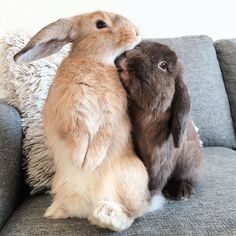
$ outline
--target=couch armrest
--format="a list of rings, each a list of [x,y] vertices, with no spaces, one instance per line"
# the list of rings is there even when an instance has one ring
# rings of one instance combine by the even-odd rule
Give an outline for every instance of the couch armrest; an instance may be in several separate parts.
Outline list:
[[[22,153],[21,151],[22,137],[21,118],[18,111],[12,106],[8,105],[2,100],[0,100],[0,230],[8,219],[19,203],[23,196],[25,192],[25,188],[24,183],[21,162],[22,164]]]

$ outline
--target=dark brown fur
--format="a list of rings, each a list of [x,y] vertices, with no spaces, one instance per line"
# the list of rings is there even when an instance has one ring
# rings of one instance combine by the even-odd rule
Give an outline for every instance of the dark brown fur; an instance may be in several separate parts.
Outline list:
[[[182,74],[181,67],[176,54],[166,46],[156,42],[142,42],[132,50],[125,53],[118,58],[116,62],[120,75],[121,80],[129,95],[130,101],[129,108],[133,126],[133,135],[135,147],[138,154],[143,161],[148,171],[150,179],[149,184],[149,189],[155,193],[162,192],[168,197],[172,199],[180,199],[188,197],[193,194],[193,189],[199,178],[199,172],[202,160],[200,142],[198,135],[193,126],[191,118],[189,114],[190,110],[190,99],[187,88],[182,78]],[[161,61],[165,61],[168,67],[165,72],[158,66]]]

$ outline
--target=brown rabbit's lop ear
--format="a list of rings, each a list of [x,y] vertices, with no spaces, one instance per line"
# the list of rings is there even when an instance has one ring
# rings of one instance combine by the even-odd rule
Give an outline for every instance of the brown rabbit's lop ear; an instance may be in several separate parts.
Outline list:
[[[22,63],[27,62],[45,57],[50,55],[54,53],[71,41],[71,36],[73,24],[71,19],[59,19],[59,20],[48,25],[39,31],[29,42],[23,49],[14,56],[14,60],[18,63]]]
[[[180,147],[181,141],[182,143],[183,136],[185,132],[190,111],[190,98],[187,87],[183,80],[181,71],[180,71],[175,80],[175,91],[171,107],[172,107],[172,117],[171,130],[173,138],[173,140],[175,148],[176,148]]]

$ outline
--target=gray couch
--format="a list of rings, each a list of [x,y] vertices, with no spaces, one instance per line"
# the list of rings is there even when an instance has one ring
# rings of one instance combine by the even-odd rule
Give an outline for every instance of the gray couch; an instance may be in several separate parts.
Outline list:
[[[184,68],[184,75],[189,88],[192,100],[192,116],[199,129],[200,136],[204,144],[204,162],[202,178],[194,196],[188,200],[177,202],[168,200],[163,210],[145,216],[135,221],[131,228],[117,235],[195,235],[236,235],[236,151],[236,139],[235,135],[236,125],[236,40],[221,40],[214,43],[208,36],[194,36],[169,39],[158,39],[158,41],[170,45],[178,54]],[[24,183],[24,175],[21,165],[22,160],[21,147],[22,134],[20,114],[12,107],[1,101],[0,107],[0,234],[5,236],[14,235],[116,235],[116,233],[93,226],[83,219],[68,219],[55,221],[43,218],[43,213],[49,205],[51,200],[50,196],[43,194],[28,196],[28,190]]]

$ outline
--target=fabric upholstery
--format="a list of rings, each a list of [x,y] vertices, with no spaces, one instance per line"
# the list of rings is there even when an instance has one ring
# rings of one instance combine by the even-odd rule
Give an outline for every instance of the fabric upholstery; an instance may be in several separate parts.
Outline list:
[[[199,129],[200,136],[204,146],[223,146],[232,148],[236,147],[235,137],[231,115],[228,98],[226,92],[220,69],[212,39],[206,36],[189,36],[187,37],[182,37],[167,39],[157,39],[156,41],[169,45],[173,49],[175,50],[183,66],[184,74],[184,78],[187,83],[191,97],[191,102],[192,114],[194,121]]]
[[[21,119],[18,111],[14,108],[1,101],[0,102],[0,229],[8,219],[12,213],[20,199],[22,195],[21,193],[23,185],[22,167],[21,165],[22,157],[21,150],[22,136]]]
[[[89,224],[86,220],[82,219],[50,220],[42,218],[46,209],[50,204],[51,198],[47,196],[35,196],[28,199],[19,207],[2,231],[2,235],[7,236],[36,235],[51,235],[55,236],[68,235],[74,235],[78,236],[85,235],[130,235],[145,235],[149,236],[168,235],[188,236],[195,235],[236,235],[236,203],[235,199],[236,193],[236,177],[235,173],[236,159],[236,152],[227,148],[217,147],[204,148],[204,163],[203,174],[201,182],[197,188],[195,196],[187,200],[177,202],[171,201],[166,203],[165,207],[161,211],[147,215],[136,221],[131,228],[126,231],[119,233],[111,233],[111,231],[105,230]]]
[[[231,110],[234,123],[234,127],[236,132],[236,39],[232,39],[230,40],[219,40],[214,43],[216,49],[217,55],[219,61],[223,76],[225,84],[226,89],[228,94]]]

